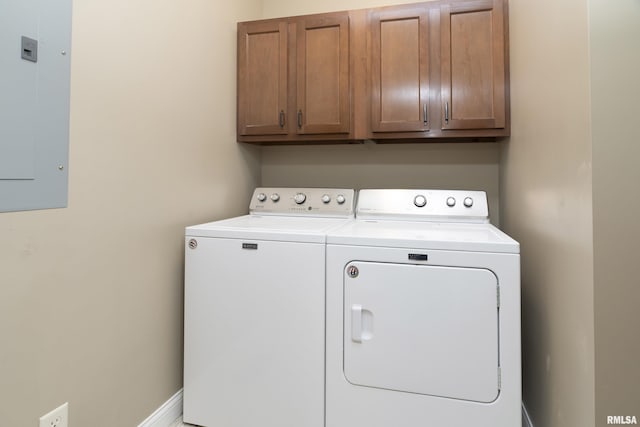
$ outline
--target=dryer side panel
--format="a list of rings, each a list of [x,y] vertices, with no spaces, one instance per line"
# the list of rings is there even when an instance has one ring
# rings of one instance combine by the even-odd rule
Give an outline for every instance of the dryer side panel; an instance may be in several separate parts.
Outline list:
[[[499,393],[498,284],[496,276],[488,269],[369,262],[351,262],[345,268],[343,276],[344,304],[344,376],[353,385],[487,403],[495,400]]]

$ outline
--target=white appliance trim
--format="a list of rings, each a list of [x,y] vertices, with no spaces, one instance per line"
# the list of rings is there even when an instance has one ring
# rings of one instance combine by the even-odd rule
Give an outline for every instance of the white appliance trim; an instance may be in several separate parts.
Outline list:
[[[157,409],[147,418],[143,422],[138,425],[138,427],[169,427],[176,419],[182,415],[183,409],[183,389],[181,389],[177,392]]]
[[[522,402],[523,425],[523,427],[534,427],[534,426],[524,402]]]

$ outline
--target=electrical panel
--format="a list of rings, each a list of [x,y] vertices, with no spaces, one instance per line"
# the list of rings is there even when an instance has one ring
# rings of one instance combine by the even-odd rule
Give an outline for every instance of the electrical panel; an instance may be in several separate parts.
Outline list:
[[[72,0],[0,0],[0,212],[65,207],[67,202],[69,126],[69,112]]]

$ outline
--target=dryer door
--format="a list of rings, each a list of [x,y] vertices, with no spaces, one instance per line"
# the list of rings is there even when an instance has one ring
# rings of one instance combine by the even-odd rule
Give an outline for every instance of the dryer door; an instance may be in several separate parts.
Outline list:
[[[494,401],[499,394],[498,323],[498,284],[496,276],[488,269],[446,267],[353,261],[347,265],[344,272],[344,375],[354,385],[489,403]]]

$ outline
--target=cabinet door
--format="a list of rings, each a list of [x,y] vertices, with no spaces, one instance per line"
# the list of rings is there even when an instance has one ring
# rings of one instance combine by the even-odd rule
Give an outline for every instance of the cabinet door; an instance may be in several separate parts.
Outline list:
[[[442,5],[441,14],[441,76],[442,84],[441,93],[442,109],[441,113],[442,129],[493,129],[505,127],[505,42],[503,4],[503,0],[482,0],[480,1],[454,2]]]
[[[424,131],[429,129],[429,43],[428,8],[424,7],[395,7],[391,9],[374,11],[371,15],[370,38],[372,51],[371,62],[371,84],[372,132]]]
[[[287,34],[288,28],[286,20],[270,22],[244,23],[238,24],[238,131],[239,135],[263,135],[286,134],[287,93]]]
[[[297,103],[296,116],[297,134],[304,134],[348,133],[350,128],[349,69],[349,18],[347,12],[313,17],[305,17],[297,20],[297,73]]]

